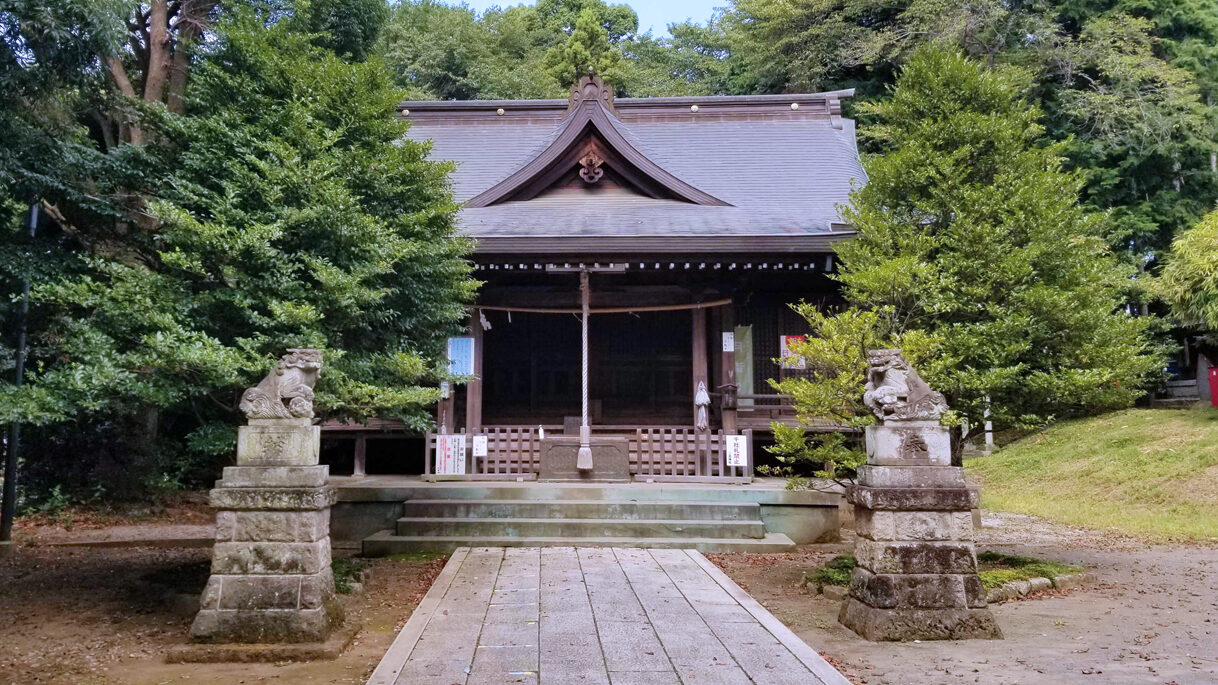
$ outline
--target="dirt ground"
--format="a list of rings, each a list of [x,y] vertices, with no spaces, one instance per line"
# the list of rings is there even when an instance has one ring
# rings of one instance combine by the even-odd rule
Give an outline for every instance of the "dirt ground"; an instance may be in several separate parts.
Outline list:
[[[1054,524],[1023,515],[986,515],[977,547],[1085,565],[1099,580],[1086,587],[993,606],[1006,640],[898,644],[865,642],[835,622],[839,603],[805,594],[797,587],[802,576],[850,545],[814,545],[786,555],[709,555],[734,579],[854,681],[867,684],[1016,683],[1218,683],[1218,546],[1153,545],[1114,535]],[[363,683],[444,563],[442,559],[378,560],[365,593],[343,598],[349,614],[363,626],[353,645],[336,661],[301,664],[165,664],[162,659],[167,648],[184,643],[197,605],[195,595],[205,580],[210,549],[194,547],[53,547],[46,544],[72,538],[122,540],[161,538],[175,526],[204,526],[193,513],[176,511],[137,526],[80,525],[67,532],[55,521],[22,530],[25,543],[10,557],[0,557],[0,683],[44,683],[157,685],[169,683]]]
[[[335,661],[282,664],[165,664],[166,648],[184,643],[197,605],[197,595],[206,579],[211,549],[193,548],[23,546],[12,556],[0,558],[0,683],[42,683],[158,685],[168,683],[363,683],[444,564],[444,558],[376,562],[364,593],[342,597],[349,616],[363,626],[352,645]]]
[[[804,594],[797,589],[802,574],[849,547],[821,545],[791,554],[759,555],[711,555],[714,561],[780,619],[857,684],[982,683],[990,684],[1129,683],[1189,684],[1218,683],[1218,545],[1153,545],[1124,537],[1051,523],[1023,515],[985,515],[977,547],[1083,565],[1098,577],[1090,586],[1065,592],[1052,592],[991,607],[1006,637],[999,641],[976,640],[896,644],[865,642],[835,621],[840,603]]]

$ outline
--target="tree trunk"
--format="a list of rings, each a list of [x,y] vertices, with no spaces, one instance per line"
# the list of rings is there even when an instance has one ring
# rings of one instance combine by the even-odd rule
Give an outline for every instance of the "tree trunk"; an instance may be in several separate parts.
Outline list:
[[[167,0],[152,0],[149,16],[149,32],[147,74],[145,74],[143,99],[146,102],[161,102],[169,71],[170,62],[169,45],[170,39]]]

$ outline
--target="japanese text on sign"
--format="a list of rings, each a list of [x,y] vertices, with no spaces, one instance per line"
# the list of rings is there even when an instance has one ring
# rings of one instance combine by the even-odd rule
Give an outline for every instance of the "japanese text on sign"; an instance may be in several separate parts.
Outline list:
[[[436,475],[460,475],[466,473],[466,443],[464,434],[442,434],[436,436]]]
[[[780,337],[780,355],[782,367],[788,369],[796,369],[801,370],[806,368],[806,364],[804,358],[795,353],[792,348],[793,344],[798,344],[806,341],[805,335],[784,335]]]
[[[469,376],[474,374],[474,339],[470,337],[454,337],[448,339],[449,373],[456,376]]]
[[[736,467],[743,467],[747,466],[747,454],[748,446],[746,436],[740,435],[731,435],[726,437],[726,465]]]

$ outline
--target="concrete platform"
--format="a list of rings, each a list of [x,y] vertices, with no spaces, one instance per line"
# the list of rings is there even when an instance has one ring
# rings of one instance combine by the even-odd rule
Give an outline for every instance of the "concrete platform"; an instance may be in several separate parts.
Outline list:
[[[370,476],[361,478],[335,477],[330,480],[339,494],[331,513],[331,534],[336,548],[359,549],[369,555],[428,550],[449,551],[462,546],[549,546],[554,545],[687,547],[707,551],[781,551],[797,544],[837,540],[839,532],[840,492],[786,491],[783,479],[760,479],[750,484],[660,483],[556,483],[507,481],[429,482],[406,476]]]
[[[372,685],[473,685],[499,683],[638,685],[678,685],[682,683],[803,684],[845,685],[848,681],[812,649],[695,550],[481,547],[457,549],[368,681]]]

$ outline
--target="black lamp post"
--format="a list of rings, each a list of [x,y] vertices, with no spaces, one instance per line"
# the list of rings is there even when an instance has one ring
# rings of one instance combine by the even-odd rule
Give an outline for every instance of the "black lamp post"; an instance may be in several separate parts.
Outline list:
[[[10,427],[7,455],[4,471],[3,500],[0,509],[0,542],[7,542],[11,540],[13,522],[16,514],[16,486],[20,441],[20,422],[14,422]],[[23,281],[22,298],[19,315],[15,365],[15,384],[18,388],[23,385],[26,354],[26,341],[30,294],[30,283],[28,278]],[[30,205],[28,227],[28,237],[31,243],[35,235],[39,214],[39,205],[36,201]]]

